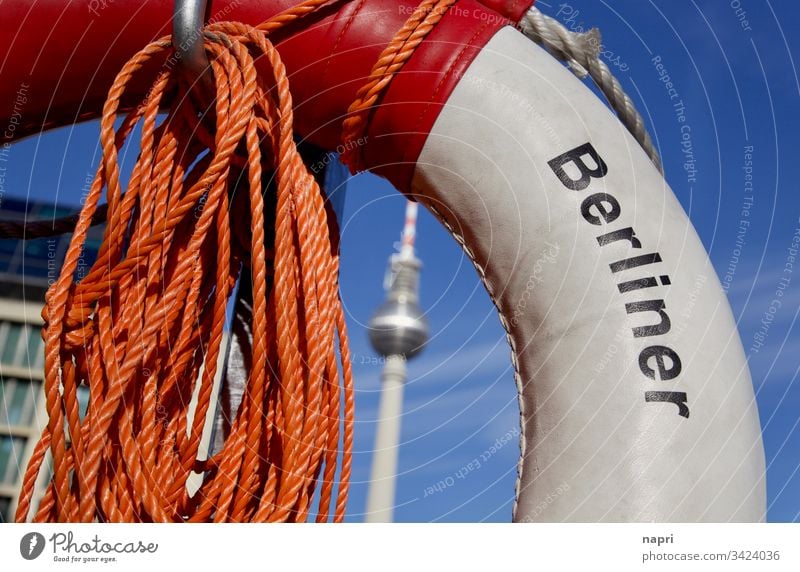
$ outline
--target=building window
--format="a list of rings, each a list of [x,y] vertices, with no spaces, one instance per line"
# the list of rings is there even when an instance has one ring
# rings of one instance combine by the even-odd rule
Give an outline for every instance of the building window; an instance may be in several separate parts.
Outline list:
[[[26,442],[26,438],[4,435],[0,435],[0,484],[13,485],[17,483],[21,469],[20,464],[22,461]]]
[[[2,353],[0,358],[4,364],[16,365],[16,358],[20,345],[20,340],[25,327],[24,324],[10,322],[6,322],[3,326],[2,339]]]
[[[0,523],[10,522],[11,518],[9,511],[12,499],[10,497],[0,496]]]
[[[0,363],[7,365],[36,369],[40,369],[43,364],[43,341],[41,337],[41,327],[18,322],[2,321],[0,325]]]
[[[27,326],[28,332],[28,336],[26,352],[24,359],[26,365],[31,368],[35,368],[39,369],[43,367],[44,353],[44,343],[42,336],[41,328],[37,326],[31,326]]]
[[[31,424],[34,420],[37,402],[40,391],[41,383],[34,381],[9,378],[0,379],[0,425],[26,426]]]

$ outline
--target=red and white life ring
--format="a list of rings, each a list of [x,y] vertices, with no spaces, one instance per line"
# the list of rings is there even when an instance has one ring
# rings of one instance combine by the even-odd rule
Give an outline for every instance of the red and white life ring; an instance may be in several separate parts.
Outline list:
[[[367,166],[430,208],[460,242],[478,270],[508,333],[520,396],[522,433],[515,521],[757,521],[765,518],[764,460],[757,411],[748,368],[729,306],[703,247],[683,209],[655,167],[611,112],[562,65],[508,24],[520,20],[531,1],[461,0],[452,7],[392,82],[373,115],[362,147]],[[4,142],[97,116],[117,70],[140,46],[169,32],[172,0],[65,3],[58,0],[13,0],[2,7],[7,20],[20,23],[1,30],[0,124],[9,126]],[[299,134],[331,150],[339,145],[341,119],[376,58],[416,4],[408,1],[365,0],[333,3],[279,34],[279,51],[290,72]],[[209,8],[213,18],[258,23],[293,3],[289,0],[254,2],[215,0]],[[546,254],[558,269],[545,280],[531,282],[532,268]],[[550,500],[547,512],[536,508],[565,481],[570,492]],[[25,87],[25,102],[18,100],[19,87]]]

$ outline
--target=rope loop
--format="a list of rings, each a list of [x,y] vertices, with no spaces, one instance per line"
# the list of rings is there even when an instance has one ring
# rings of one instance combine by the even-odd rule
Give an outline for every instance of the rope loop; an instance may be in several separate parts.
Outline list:
[[[76,225],[59,278],[47,294],[45,308],[45,394],[49,420],[26,471],[16,519],[23,522],[31,514],[34,486],[48,451],[53,457],[53,477],[33,518],[37,521],[306,521],[319,486],[316,520],[343,520],[352,460],[353,424],[353,383],[343,311],[338,291],[338,243],[319,188],[304,164],[293,139],[293,110],[286,70],[268,36],[274,30],[322,4],[307,1],[257,28],[230,22],[209,25],[202,36],[213,74],[214,105],[201,118],[174,70],[165,64],[155,77],[145,98],[116,126],[120,103],[132,75],[173,55],[169,37],[142,48],[121,70],[108,94],[101,121],[102,159]],[[243,263],[251,267],[253,299],[247,387],[222,449],[209,459],[200,450],[222,347],[226,310]],[[73,280],[90,225],[103,210],[99,205],[105,195],[107,225],[97,260],[80,283]],[[140,152],[130,177],[123,181],[118,152],[138,126]],[[78,387],[89,385],[89,404],[84,416],[78,404]],[[199,489],[191,492],[186,485],[195,472],[203,473]],[[166,93],[179,87],[162,118]],[[238,227],[244,220],[249,227],[245,234]],[[268,62],[257,70],[255,60]]]

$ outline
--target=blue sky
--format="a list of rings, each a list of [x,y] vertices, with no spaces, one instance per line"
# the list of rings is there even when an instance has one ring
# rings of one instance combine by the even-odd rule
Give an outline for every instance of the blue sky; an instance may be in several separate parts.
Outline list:
[[[566,3],[549,1],[537,5],[574,28],[600,27],[609,63],[644,114],[663,156],[668,181],[696,226],[721,279],[730,282],[728,293],[749,359],[758,400],[768,464],[769,520],[800,521],[800,326],[800,267],[791,275],[783,271],[794,234],[800,229],[800,161],[796,157],[800,127],[800,84],[797,70],[800,8],[795,0],[576,0]],[[508,347],[493,308],[472,267],[455,243],[428,213],[421,213],[418,235],[419,254],[423,260],[422,301],[434,334],[426,351],[409,365],[399,467],[396,521],[510,521],[517,457],[518,410]],[[402,227],[404,200],[388,183],[368,174],[350,180],[343,226],[342,290],[348,316],[358,392],[355,466],[349,520],[361,521],[364,508],[378,401],[380,365],[369,346],[363,326],[384,296],[382,284],[387,259]],[[75,205],[96,160],[96,125],[84,125],[24,141],[13,148],[5,186],[11,194]],[[689,181],[681,151],[680,125],[652,60],[659,55],[684,101],[698,169],[695,181]],[[762,347],[754,343],[782,278],[790,279]],[[745,193],[745,147],[752,147],[753,204]],[[479,468],[465,469],[500,439],[502,445]],[[749,227],[740,233],[741,210],[749,205]],[[735,5],[746,11],[747,27],[742,24]]]

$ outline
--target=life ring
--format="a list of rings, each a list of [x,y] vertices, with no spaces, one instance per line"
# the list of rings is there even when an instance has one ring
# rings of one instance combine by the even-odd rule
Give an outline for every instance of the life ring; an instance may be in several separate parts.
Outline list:
[[[683,209],[654,165],[608,109],[565,67],[513,28],[533,2],[460,0],[448,11],[392,82],[372,116],[360,150],[366,165],[430,209],[451,232],[475,265],[507,331],[519,390],[522,434],[514,521],[759,521],[765,518],[764,458],[756,406],[748,368],[729,306],[703,247]],[[116,72],[139,47],[169,31],[172,1],[63,3],[59,0],[13,0],[3,7],[9,21],[20,22],[1,31],[0,123],[6,128],[4,144],[42,130],[96,117]],[[417,3],[404,1],[364,0],[332,3],[280,33],[278,48],[290,74],[299,134],[324,148],[338,147],[341,119],[380,51]],[[256,24],[294,3],[290,0],[247,2],[220,0],[211,3],[210,17]],[[549,257],[555,271],[540,276],[532,271],[541,257]],[[570,493],[553,495],[566,482]]]

